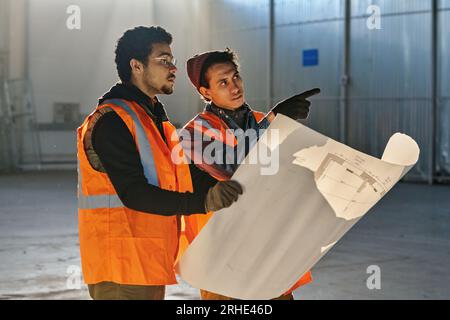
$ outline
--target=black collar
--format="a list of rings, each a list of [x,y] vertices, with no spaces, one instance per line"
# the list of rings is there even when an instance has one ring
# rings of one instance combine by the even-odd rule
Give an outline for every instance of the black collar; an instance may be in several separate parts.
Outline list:
[[[134,101],[142,107],[146,112],[155,122],[159,122],[168,121],[167,115],[163,105],[159,102],[157,98],[153,99],[147,95],[134,85],[130,83],[125,84],[121,83],[117,83],[106,93],[99,99],[99,105],[104,101],[110,99],[122,99],[130,101]]]
[[[163,105],[159,101],[156,97],[153,99],[147,95],[137,87],[132,84],[127,84],[126,87],[134,97],[134,100],[141,106],[145,109],[148,114],[158,122],[168,121],[167,115]]]
[[[245,103],[237,109],[231,110],[219,107],[213,103],[211,102],[206,105],[205,110],[208,111],[212,112],[216,114],[223,114],[223,113],[227,114],[231,114],[236,112],[249,111],[251,110],[249,106]]]
[[[250,107],[245,103],[240,107],[236,109],[232,110],[221,108],[211,102],[205,106],[205,110],[213,113],[221,119],[232,129],[242,129],[246,130],[248,127],[248,123],[249,117],[252,113]],[[237,124],[241,122],[241,125]]]

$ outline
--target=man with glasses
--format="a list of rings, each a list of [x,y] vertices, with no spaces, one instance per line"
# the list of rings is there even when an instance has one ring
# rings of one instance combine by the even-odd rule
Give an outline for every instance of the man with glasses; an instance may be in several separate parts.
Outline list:
[[[193,165],[188,165],[182,152],[176,153],[178,159],[172,159],[173,151],[179,143],[174,126],[169,122],[164,108],[157,98],[157,94],[172,94],[177,70],[170,46],[172,41],[171,35],[161,27],[139,27],[126,31],[116,44],[115,60],[120,81],[101,97],[96,108],[78,129],[78,207],[80,248],[83,275],[92,299],[164,299],[165,285],[175,284],[176,280],[173,268],[178,252],[182,224],[181,215],[202,214],[230,206],[242,192],[241,186],[235,181],[219,182]]]

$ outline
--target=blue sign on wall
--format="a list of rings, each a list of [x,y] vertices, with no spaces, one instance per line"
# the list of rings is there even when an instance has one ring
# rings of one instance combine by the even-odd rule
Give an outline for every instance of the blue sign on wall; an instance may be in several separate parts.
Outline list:
[[[303,66],[315,66],[319,65],[319,50],[317,49],[309,49],[307,50],[303,50]]]

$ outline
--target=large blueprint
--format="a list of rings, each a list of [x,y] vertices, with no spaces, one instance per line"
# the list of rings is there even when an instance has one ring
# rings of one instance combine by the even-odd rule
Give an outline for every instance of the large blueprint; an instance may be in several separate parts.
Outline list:
[[[405,134],[395,133],[388,142],[381,160],[348,147],[279,114],[246,158],[256,157],[262,151],[271,152],[273,159],[279,159],[277,174],[263,174],[262,164],[243,163],[232,177],[243,185],[244,193],[235,204],[229,208],[216,212],[179,261],[177,269],[182,278],[192,286],[239,299],[271,299],[287,291],[302,275],[313,267],[327,251],[401,179],[418,160],[419,148],[414,140]]]

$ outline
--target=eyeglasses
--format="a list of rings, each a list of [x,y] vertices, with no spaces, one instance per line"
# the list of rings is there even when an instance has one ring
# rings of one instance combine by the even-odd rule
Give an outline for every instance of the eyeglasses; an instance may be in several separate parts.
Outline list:
[[[156,57],[151,59],[157,60],[163,65],[168,68],[172,67],[176,67],[177,60],[175,58],[169,59],[165,57]]]

